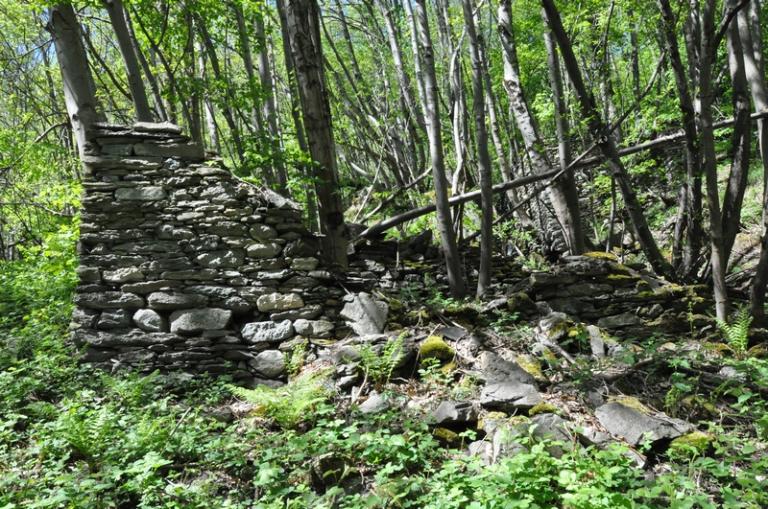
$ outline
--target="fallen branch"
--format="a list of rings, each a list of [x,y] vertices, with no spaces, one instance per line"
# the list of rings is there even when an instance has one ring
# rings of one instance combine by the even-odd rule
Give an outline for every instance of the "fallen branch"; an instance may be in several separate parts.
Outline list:
[[[518,206],[537,194],[548,186],[553,181],[565,172],[577,169],[581,170],[602,163],[603,157],[584,158],[596,147],[594,143],[565,168],[519,178],[508,182],[494,185],[491,190],[494,194],[531,184],[550,179],[550,182],[538,189],[529,197],[515,205]],[[372,237],[410,220],[417,218],[435,211],[436,207],[432,204],[407,211],[382,221],[366,229],[360,234],[358,238]],[[664,145],[682,141],[685,136],[683,132],[678,132],[618,150],[621,157]],[[480,198],[480,189],[449,198],[449,205],[454,207]],[[727,127],[733,124],[735,119],[731,118],[712,124],[715,129]],[[768,110],[751,114],[752,120],[768,117]]]

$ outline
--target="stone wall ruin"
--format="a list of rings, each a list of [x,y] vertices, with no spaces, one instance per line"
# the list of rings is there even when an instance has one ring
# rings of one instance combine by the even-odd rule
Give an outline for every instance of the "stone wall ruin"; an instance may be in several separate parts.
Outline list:
[[[205,162],[203,151],[174,125],[137,123],[133,128],[97,124],[83,162],[86,169],[79,250],[80,262],[72,330],[77,343],[86,346],[85,361],[105,366],[123,365],[153,369],[230,373],[239,378],[279,379],[285,375],[285,358],[280,346],[300,334],[329,338],[336,326],[337,309],[344,290],[329,283],[333,276],[319,265],[316,238],[303,227],[299,207],[283,197],[235,178],[229,171]]]

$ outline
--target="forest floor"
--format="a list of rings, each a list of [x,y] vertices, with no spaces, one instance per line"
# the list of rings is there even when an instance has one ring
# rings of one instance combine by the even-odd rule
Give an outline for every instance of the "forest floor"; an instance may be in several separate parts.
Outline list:
[[[479,302],[455,303],[437,292],[429,299],[402,300],[404,310],[420,320],[376,348],[362,349],[357,365],[366,381],[349,392],[325,383],[329,371],[314,365],[302,368],[299,354],[292,360],[293,380],[281,388],[235,389],[223,378],[97,372],[77,362],[77,351],[67,340],[75,276],[74,233],[63,229],[23,261],[0,265],[0,508],[141,508],[248,507],[271,508],[373,507],[456,508],[525,507],[609,508],[624,507],[768,507],[768,362],[758,349],[747,350],[744,333],[722,334],[712,330],[707,340],[691,336],[637,338],[620,362],[576,354],[571,364],[552,359],[531,370],[540,399],[534,404],[493,410],[484,406],[477,373],[457,336],[480,336],[502,344],[510,356],[529,355],[537,326],[507,312],[486,313]],[[668,440],[665,434],[635,441],[607,440],[593,408],[616,402],[647,415],[688,422],[684,440]],[[402,350],[412,343],[422,352],[404,373],[399,367]],[[450,313],[457,307],[478,309],[468,321]],[[424,355],[427,342],[438,345],[434,355]],[[453,407],[435,409],[441,401]],[[540,433],[548,425],[552,434]]]

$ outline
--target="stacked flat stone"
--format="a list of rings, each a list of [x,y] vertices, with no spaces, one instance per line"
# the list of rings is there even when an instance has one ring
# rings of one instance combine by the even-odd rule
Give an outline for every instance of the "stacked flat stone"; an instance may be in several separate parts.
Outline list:
[[[552,272],[535,272],[530,275],[526,291],[532,300],[546,303],[553,311],[562,312],[588,323],[594,323],[618,336],[638,336],[660,332],[679,332],[689,330],[691,317],[704,318],[693,313],[703,313],[709,305],[707,288],[700,286],[679,286],[655,279],[617,261],[614,256],[603,253],[589,253],[581,256],[567,256]]]
[[[72,329],[75,340],[86,347],[85,360],[96,364],[129,366],[142,369],[181,370],[196,372],[229,373],[242,378],[280,379],[285,376],[284,344],[300,336],[329,339],[334,333],[342,289],[332,283],[332,275],[320,266],[317,256],[318,240],[302,226],[301,213],[295,204],[273,192],[238,180],[227,170],[205,163],[203,150],[173,125],[140,123],[129,128],[98,123],[83,161],[86,169],[81,227],[79,281]]]

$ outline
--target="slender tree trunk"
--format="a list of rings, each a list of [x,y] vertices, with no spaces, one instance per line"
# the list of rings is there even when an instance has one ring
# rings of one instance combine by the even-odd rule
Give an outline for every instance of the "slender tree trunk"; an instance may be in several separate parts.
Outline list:
[[[244,148],[239,127],[236,121],[229,99],[233,98],[232,91],[227,84],[225,93],[227,100],[224,101],[221,109],[222,113],[229,128],[233,143],[234,143],[239,162],[242,162],[244,158]],[[198,18],[197,21],[198,31],[207,54],[211,70],[215,79],[222,82],[226,82],[223,76],[219,60],[215,46],[205,25],[202,19]]]
[[[498,27],[503,49],[504,65],[504,84],[516,122],[535,173],[544,173],[551,170],[553,166],[544,152],[545,146],[540,136],[526,99],[521,83],[515,42],[512,30],[511,7],[510,0],[501,0],[498,11]],[[578,207],[578,197],[573,179],[559,180],[549,190],[549,197],[555,211],[555,215],[565,236],[569,251],[575,255],[584,251],[583,236],[580,226],[581,219]]]
[[[124,8],[123,10],[132,46],[146,78],[150,86],[155,104],[156,114],[160,120],[165,121],[169,120],[168,114],[165,107],[160,90],[157,79],[152,71],[146,58],[144,55],[138,42],[129,12]]]
[[[676,85],[683,129],[685,133],[685,152],[686,180],[683,185],[685,200],[680,206],[682,210],[678,222],[678,228],[682,229],[682,223],[686,225],[687,243],[679,248],[683,252],[682,256],[673,254],[673,265],[680,274],[690,276],[699,257],[703,235],[701,215],[702,200],[701,189],[701,161],[693,100],[691,96],[690,87],[683,64],[677,41],[677,32],[674,16],[668,0],[657,0],[662,17],[662,28]]]
[[[574,53],[553,0],[540,0],[546,12],[547,21],[559,46],[563,60],[580,105],[582,114],[588,121],[589,131],[606,160],[606,164],[619,186],[636,235],[650,264],[657,273],[669,277],[673,277],[671,267],[662,255],[653,237],[631,183],[630,178],[620,159],[618,152],[612,137],[606,135],[606,129],[596,108],[593,96],[589,93],[584,82]]]
[[[727,264],[740,226],[741,212],[744,195],[746,188],[749,169],[751,142],[750,98],[746,78],[744,60],[738,26],[738,21],[735,17],[728,28],[727,37],[727,47],[729,67],[732,85],[733,105],[735,121],[732,136],[732,163],[728,181],[723,201],[723,217],[724,257]],[[727,4],[729,8],[734,8],[737,0],[728,0]]]
[[[191,12],[186,12],[185,17],[188,33],[187,41],[184,58],[186,65],[188,75],[194,77],[193,86],[188,99],[191,122],[189,127],[191,138],[202,146],[204,146],[202,118],[202,92],[200,84],[202,77],[202,70],[197,68],[194,22]]]
[[[238,0],[234,0],[231,4],[235,14],[240,52],[248,81],[248,88],[251,98],[251,121],[254,131],[260,133],[264,132],[264,125],[259,108],[261,101],[261,97],[255,74],[255,70],[247,26],[244,13]],[[272,186],[273,182],[270,174],[267,182]]]
[[[483,296],[491,283],[493,236],[492,228],[493,222],[493,202],[491,162],[488,147],[488,137],[486,123],[483,74],[483,63],[481,57],[479,37],[476,28],[476,23],[472,0],[463,0],[462,4],[469,43],[469,49],[472,67],[473,111],[475,124],[477,152],[481,194],[481,245],[480,266],[476,293],[477,297]]]
[[[277,190],[288,197],[287,178],[286,169],[280,154],[281,148],[280,134],[278,126],[277,111],[274,92],[274,83],[272,77],[272,67],[270,63],[268,51],[269,47],[264,28],[263,13],[258,13],[254,21],[255,36],[259,44],[259,51],[258,55],[259,63],[258,67],[260,84],[264,98],[264,108],[267,121],[268,131],[273,163],[275,167]]]
[[[125,11],[122,4],[122,0],[104,0],[110,19],[126,69],[126,73],[137,120],[149,122],[153,121],[153,117],[142,78],[139,64],[126,22]]]
[[[49,11],[49,21],[47,28],[52,36],[63,81],[65,101],[69,119],[74,133],[81,158],[88,149],[90,140],[90,130],[93,123],[104,120],[103,114],[99,111],[99,107],[95,93],[95,85],[88,64],[87,57],[80,34],[80,29],[76,14],[71,4],[67,3],[61,3],[53,6]]]
[[[762,57],[761,28],[759,13],[760,6],[758,0],[752,0],[750,7],[739,12],[738,17],[739,33],[742,47],[745,66],[745,73],[750,89],[754,106],[756,111],[768,111],[768,88],[765,81]],[[768,120],[762,118],[757,120],[758,146],[763,167],[763,198],[762,227],[759,258],[750,290],[750,311],[756,322],[762,325],[765,321],[765,295],[768,282]]]
[[[571,162],[570,128],[567,116],[567,108],[562,77],[560,70],[560,61],[555,41],[550,30],[545,30],[544,38],[547,55],[549,78],[552,87],[554,104],[554,114],[558,144],[558,158],[560,168],[564,170]],[[559,194],[566,200],[566,205],[561,222],[570,226],[570,230],[566,232],[572,254],[581,254],[586,250],[584,232],[582,226],[577,186],[572,172],[566,172],[562,175]],[[546,20],[545,12],[542,12],[542,17]],[[563,222],[564,219],[572,219],[568,222]]]
[[[308,154],[309,150],[304,127],[300,113],[300,106],[298,98],[298,88],[287,28],[287,19],[285,9],[284,0],[276,0],[276,5],[280,20],[281,35],[286,72],[287,87],[290,103],[290,107],[297,143],[302,153]],[[313,232],[319,231],[319,222],[316,197],[312,186],[305,187],[306,197],[307,221],[309,230]],[[302,164],[298,167],[302,176],[308,180],[312,178],[312,170],[308,165]]]
[[[715,143],[712,125],[713,79],[712,67],[716,49],[714,43],[715,35],[714,18],[715,0],[705,0],[701,13],[699,26],[700,32],[697,105],[697,123],[700,135],[700,146],[702,153],[702,166],[706,181],[706,189],[710,221],[711,267],[713,282],[716,313],[718,319],[726,321],[728,312],[728,298],[725,277],[727,261],[725,257],[722,217],[719,200]]]
[[[347,267],[347,256],[348,234],[344,219],[337,173],[336,158],[328,96],[323,69],[323,61],[319,23],[319,10],[316,0],[285,0],[286,27],[297,80],[309,150],[314,162],[314,182],[319,208],[321,240],[323,258],[330,266]]]
[[[452,223],[452,217],[448,197],[448,191],[445,170],[439,111],[439,101],[432,45],[426,9],[425,0],[415,0],[414,25],[419,42],[415,47],[417,57],[422,60],[423,66],[421,77],[423,81],[424,99],[423,103],[432,165],[438,225],[451,293],[454,298],[462,298],[466,293],[466,287],[461,269],[458,249]]]

